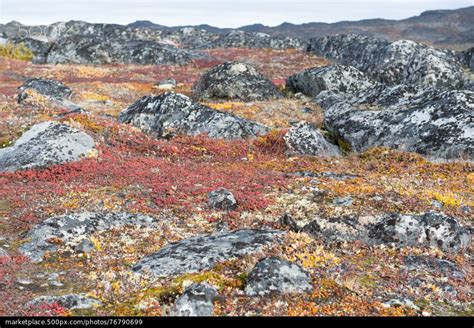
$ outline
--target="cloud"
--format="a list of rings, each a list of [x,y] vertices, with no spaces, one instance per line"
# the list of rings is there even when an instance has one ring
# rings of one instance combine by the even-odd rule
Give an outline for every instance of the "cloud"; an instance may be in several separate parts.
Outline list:
[[[16,20],[26,24],[46,24],[58,21],[79,20],[95,22],[127,24],[136,20],[149,20],[159,24],[168,25],[188,25],[207,24],[223,27],[236,27],[249,24],[258,23],[269,25],[277,25],[283,22],[301,23],[308,22],[332,22],[344,20],[356,20],[370,18],[380,18],[399,19],[417,15],[424,10],[433,9],[453,9],[472,5],[472,0],[320,0],[238,0],[210,0],[204,1],[182,0],[102,0],[98,1],[88,0],[57,1],[53,0],[0,0],[0,23]]]

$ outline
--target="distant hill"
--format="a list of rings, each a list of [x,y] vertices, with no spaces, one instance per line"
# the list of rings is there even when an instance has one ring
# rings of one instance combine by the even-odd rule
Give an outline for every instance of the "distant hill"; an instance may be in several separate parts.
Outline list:
[[[316,22],[301,24],[284,23],[278,26],[272,27],[259,24],[244,26],[237,29],[249,32],[261,32],[277,37],[286,37],[306,39],[341,33],[355,33],[374,36],[390,40],[407,39],[447,48],[462,49],[474,46],[474,6],[453,10],[433,10],[424,12],[417,16],[401,20],[371,19],[356,21],[345,21],[334,23],[320,23]],[[128,25],[134,27],[142,27],[173,30],[184,27],[165,27],[146,21],[138,21]],[[217,34],[227,33],[233,29],[223,29],[207,25],[193,26]]]

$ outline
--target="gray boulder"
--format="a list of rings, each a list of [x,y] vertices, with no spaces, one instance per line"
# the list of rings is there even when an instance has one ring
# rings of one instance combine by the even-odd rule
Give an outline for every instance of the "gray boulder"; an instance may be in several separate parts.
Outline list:
[[[193,98],[200,100],[207,99],[224,99],[239,100],[247,102],[274,99],[278,99],[283,97],[274,84],[262,75],[252,66],[248,64],[239,62],[227,62],[220,65],[215,66],[202,75],[200,79],[193,87]]]
[[[318,95],[322,91],[327,90],[351,94],[356,93],[373,86],[375,83],[365,76],[366,75],[354,67],[341,65],[335,65],[331,66],[319,67],[308,69],[289,77],[286,82],[286,87],[291,91],[295,93],[301,92],[307,96],[314,97]]]
[[[249,275],[245,289],[246,294],[250,296],[265,296],[275,294],[307,293],[312,291],[311,276],[298,265],[278,258],[272,257],[260,261],[254,268]]]
[[[17,98],[19,103],[23,102],[28,96],[26,92],[28,90],[33,90],[38,93],[53,99],[60,100],[70,98],[72,91],[69,87],[58,81],[49,79],[39,78],[34,78],[26,81],[23,85],[19,87],[20,93]]]
[[[0,172],[11,172],[22,169],[28,169],[69,162],[76,161],[86,156],[92,151],[95,144],[93,138],[84,132],[60,123],[50,121],[34,125],[31,129],[26,132],[10,147],[0,149]]]
[[[353,34],[338,34],[310,40],[307,50],[318,55],[327,57],[344,65],[353,66],[380,82],[392,85],[401,84],[420,84],[428,86],[440,86],[459,87],[463,76],[462,64],[453,51],[437,49],[426,45],[407,40],[400,40],[392,42],[372,37]]]
[[[36,263],[41,262],[46,252],[54,252],[58,250],[57,240],[63,245],[67,245],[71,246],[79,251],[80,246],[83,240],[95,233],[101,231],[109,230],[118,227],[127,226],[148,227],[154,225],[154,218],[139,214],[133,214],[116,212],[106,213],[100,213],[82,212],[84,213],[69,214],[49,218],[36,226],[26,235],[27,242],[19,248],[20,252]]]
[[[217,299],[219,295],[216,288],[206,283],[200,283],[198,284],[193,284],[184,291],[183,295],[180,296],[175,303],[170,315],[172,316],[189,317],[201,317],[203,316],[208,317],[214,315],[214,308],[213,301]]]
[[[328,142],[319,129],[310,123],[304,122],[300,122],[292,127],[284,137],[286,145],[290,153],[302,155],[333,157],[340,156],[341,152],[337,146]]]
[[[260,251],[263,246],[270,245],[280,241],[284,232],[273,230],[239,230],[231,232],[224,232],[208,235],[203,235],[185,239],[179,242],[169,244],[157,252],[146,257],[139,261],[132,269],[136,272],[149,272],[158,277],[164,277],[177,275],[185,273],[193,273],[203,271],[211,268],[219,262],[239,257]]]
[[[454,263],[450,261],[424,256],[411,255],[409,256],[405,256],[403,260],[406,270],[410,271],[427,272],[440,275],[452,279],[464,279],[465,274],[461,268],[460,268]]]
[[[471,235],[468,230],[461,226],[455,218],[447,216],[443,214],[429,212],[421,215],[409,215],[393,214],[386,217],[374,226],[370,227],[368,235],[371,240],[379,244],[392,244],[401,247],[405,247],[409,246],[439,248],[445,251],[454,252],[458,252],[469,247],[471,240]]]
[[[224,188],[222,188],[212,191],[208,195],[208,203],[211,208],[217,210],[233,210],[237,208],[237,202],[233,194],[228,190]]]
[[[418,94],[411,94],[409,101],[401,97],[400,101],[385,99],[389,106],[369,109],[364,108],[364,104],[355,104],[352,100],[337,94],[326,92],[321,93],[315,100],[323,107],[325,116],[324,123],[326,128],[336,136],[351,145],[352,149],[360,152],[376,146],[384,146],[405,151],[417,152],[433,160],[442,159],[446,160],[464,158],[470,160],[474,160],[474,92],[465,90],[442,91],[435,89],[428,89]]]
[[[233,30],[226,34],[221,36],[214,42],[213,47],[234,48],[260,48],[283,49],[293,48],[300,49],[303,47],[304,42],[298,39],[274,37],[264,33],[255,33],[238,30]]]
[[[207,134],[210,138],[231,139],[251,138],[268,133],[268,128],[267,128],[255,122],[248,120],[226,113],[214,110],[210,108],[194,102],[184,95],[172,93],[165,93],[158,96],[150,96],[142,98],[120,113],[119,120],[122,123],[127,123],[139,128],[146,133],[150,133],[158,137],[168,137],[180,133],[190,135]]]
[[[45,304],[57,304],[67,309],[73,310],[78,309],[88,309],[102,305],[101,302],[92,298],[88,297],[84,294],[67,294],[69,295],[55,296],[41,296],[34,299],[25,304],[27,308],[36,307]]]

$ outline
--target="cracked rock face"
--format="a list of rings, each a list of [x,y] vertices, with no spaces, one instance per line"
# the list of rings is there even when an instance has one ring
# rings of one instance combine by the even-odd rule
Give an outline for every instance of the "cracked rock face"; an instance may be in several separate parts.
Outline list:
[[[244,101],[245,102],[275,99],[282,98],[282,95],[273,83],[262,75],[251,65],[239,62],[227,62],[214,67],[202,75],[201,79],[193,86],[193,98],[201,100],[204,99],[227,99]]]
[[[354,67],[341,65],[334,65],[331,66],[312,68],[306,70],[289,77],[286,82],[286,85],[292,92],[297,93],[299,92],[311,97],[315,97],[322,91],[327,90],[351,94],[359,92],[375,85],[375,83],[365,76],[366,75]]]
[[[185,134],[190,135],[207,134],[210,138],[226,139],[230,140],[235,139],[251,138],[268,133],[268,128],[255,122],[238,117],[231,114],[220,112],[200,104],[194,102],[189,98],[181,94],[169,93],[165,93],[158,96],[150,96],[142,98],[120,113],[119,118],[119,122],[130,124],[139,128],[146,133],[150,133],[158,137],[168,137],[177,134]]]
[[[239,230],[231,232],[224,232],[208,235],[203,235],[185,239],[179,242],[169,244],[157,252],[146,257],[139,261],[132,269],[136,272],[149,272],[158,277],[172,276],[187,273],[193,273],[202,271],[211,268],[219,262],[243,256],[249,254],[257,252],[264,246],[273,244],[279,242],[285,232],[273,230]]]
[[[474,92],[465,90],[442,91],[430,88],[418,94],[410,93],[409,100],[402,98],[398,101],[387,98],[383,100],[391,106],[368,110],[341,95],[328,92],[321,93],[315,100],[324,108],[325,117],[324,124],[328,130],[351,145],[352,149],[360,152],[376,146],[384,146],[405,151],[416,152],[435,160],[463,159],[474,160],[474,122],[473,118],[474,106]]]
[[[273,294],[282,294],[303,293],[312,292],[311,276],[298,265],[275,257],[262,260],[256,265],[249,275],[245,289],[245,293],[250,296],[265,296]]]
[[[97,213],[83,212],[85,213],[69,214],[62,216],[52,217],[35,226],[26,236],[28,242],[20,247],[20,252],[36,263],[41,262],[46,252],[54,252],[58,250],[58,242],[62,245],[79,246],[83,240],[96,232],[129,225],[131,226],[144,227],[154,226],[154,218],[144,215],[115,212],[107,213]]]
[[[285,142],[289,152],[301,155],[321,156],[328,157],[336,157],[341,155],[339,148],[335,145],[328,142],[321,132],[312,124],[305,122],[300,122],[292,127],[284,137]]]
[[[88,297],[84,294],[67,294],[69,295],[55,296],[41,296],[34,299],[26,304],[27,307],[34,307],[39,306],[43,304],[54,304],[56,303],[64,308],[72,310],[77,309],[87,309],[99,306],[103,303],[99,301]]]
[[[194,317],[211,316],[214,314],[214,308],[213,301],[219,296],[218,291],[215,287],[206,283],[200,283],[196,284],[193,284],[185,290],[183,294],[177,300],[170,314],[172,316]]]
[[[310,40],[307,50],[318,55],[327,57],[344,65],[353,66],[380,82],[391,85],[400,84],[422,84],[420,85],[442,87],[446,86],[455,87],[459,86],[463,76],[463,70],[461,62],[452,51],[442,50],[407,40],[400,40],[392,42],[372,37],[353,34],[339,34]]]
[[[34,125],[31,129],[26,132],[10,147],[0,149],[0,172],[11,172],[22,169],[28,169],[69,162],[76,161],[91,154],[95,144],[93,138],[86,133],[66,125],[50,121]]]
[[[42,95],[58,100],[67,99],[71,97],[72,91],[69,87],[58,81],[49,79],[39,78],[34,78],[26,81],[23,85],[18,88],[21,92],[18,96],[18,102],[20,103],[28,97],[26,90],[33,90]]]
[[[208,203],[211,208],[217,210],[233,210],[237,208],[237,202],[233,194],[228,190],[224,188],[222,188],[212,191],[208,195]]]

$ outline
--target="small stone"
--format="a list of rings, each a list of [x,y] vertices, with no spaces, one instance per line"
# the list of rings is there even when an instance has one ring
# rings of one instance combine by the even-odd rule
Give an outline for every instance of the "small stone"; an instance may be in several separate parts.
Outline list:
[[[265,296],[273,294],[307,293],[312,291],[311,276],[298,265],[279,258],[271,257],[273,258],[267,258],[259,262],[249,274],[245,289],[245,293],[250,296]]]
[[[213,301],[217,299],[219,295],[216,288],[206,283],[201,283],[197,284],[192,284],[191,286],[187,287],[183,294],[177,299],[171,312],[171,316],[197,317],[206,316],[212,316],[214,313],[214,308]]]
[[[342,197],[336,198],[333,200],[333,204],[339,206],[351,206],[353,203],[353,198],[349,196],[345,197]]]
[[[22,86],[18,87],[21,92],[18,96],[18,103],[20,103],[28,97],[27,90],[33,90],[42,95],[58,100],[66,99],[70,97],[72,93],[71,89],[60,82],[55,80],[39,78],[28,79]]]
[[[215,210],[224,210],[229,211],[237,209],[237,202],[233,194],[228,190],[224,188],[221,188],[216,190],[212,191],[208,194],[208,203],[210,207]]]
[[[86,238],[80,244],[76,246],[75,250],[80,253],[84,253],[86,254],[91,252],[95,250],[95,247],[93,243],[90,239]]]

